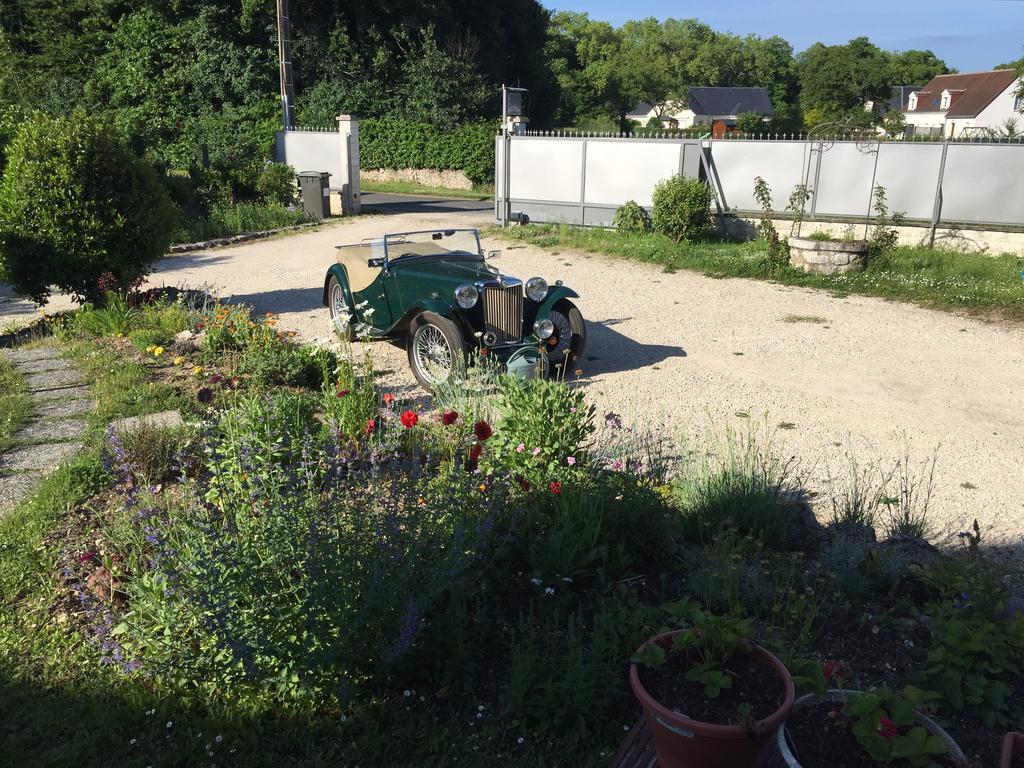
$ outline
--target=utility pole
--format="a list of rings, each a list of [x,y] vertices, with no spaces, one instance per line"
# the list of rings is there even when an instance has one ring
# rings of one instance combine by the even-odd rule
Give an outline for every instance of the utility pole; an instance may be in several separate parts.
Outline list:
[[[294,115],[293,111],[294,97],[294,87],[292,73],[290,26],[288,4],[288,0],[277,0],[277,14],[279,53],[280,87],[282,112],[283,129],[288,130],[294,126]]]

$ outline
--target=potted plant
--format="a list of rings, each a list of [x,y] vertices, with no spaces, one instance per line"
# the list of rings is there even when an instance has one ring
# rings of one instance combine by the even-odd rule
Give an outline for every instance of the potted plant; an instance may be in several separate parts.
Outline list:
[[[715,616],[702,610],[700,606],[686,599],[665,607],[677,627],[652,637],[635,653],[630,670],[630,686],[643,707],[645,719],[654,738],[658,764],[662,768],[742,768],[749,766],[786,718],[794,702],[795,688],[786,667],[774,656],[750,640],[750,622],[732,618]]]
[[[1024,733],[1010,732],[1004,737],[999,768],[1020,768],[1024,767]]]
[[[834,661],[824,665],[816,664],[817,673],[801,681],[816,682],[812,685],[817,691],[798,698],[784,727],[777,732],[773,751],[760,763],[767,768],[866,768],[889,766],[895,768],[929,768],[933,766],[964,766],[967,759],[950,735],[921,711],[930,701],[938,698],[938,694],[909,686],[900,691],[882,687],[864,692],[839,688],[827,690],[827,680],[841,684],[844,676],[840,665]]]

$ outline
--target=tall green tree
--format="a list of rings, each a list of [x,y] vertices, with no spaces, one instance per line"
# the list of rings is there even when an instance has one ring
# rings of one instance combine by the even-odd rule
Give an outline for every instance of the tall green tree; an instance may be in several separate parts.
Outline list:
[[[930,50],[910,50],[891,54],[889,62],[891,85],[910,85],[923,86],[936,76],[950,73],[952,71],[944,61],[940,59]]]
[[[800,54],[798,61],[801,106],[805,112],[813,110],[827,121],[849,118],[861,119],[864,111],[863,106],[867,100],[880,104],[888,101],[893,83],[888,55],[864,37],[859,37],[844,45],[826,46],[818,42]]]

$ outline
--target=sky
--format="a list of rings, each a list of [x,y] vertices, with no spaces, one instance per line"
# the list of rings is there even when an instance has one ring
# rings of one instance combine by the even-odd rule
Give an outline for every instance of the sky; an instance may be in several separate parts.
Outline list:
[[[754,34],[764,37],[778,35],[789,41],[797,53],[818,41],[828,44],[840,44],[859,36],[866,36],[886,50],[931,49],[950,66],[964,72],[986,70],[1024,56],[1024,0],[841,0],[703,0],[630,0],[541,0],[542,4],[553,10],[586,11],[593,18],[610,22],[616,26],[630,19],[648,17],[697,18],[718,31],[726,31],[741,35]]]

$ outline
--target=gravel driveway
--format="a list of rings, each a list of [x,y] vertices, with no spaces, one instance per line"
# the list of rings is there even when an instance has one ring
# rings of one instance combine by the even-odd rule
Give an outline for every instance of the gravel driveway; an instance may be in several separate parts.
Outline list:
[[[568,251],[554,255],[533,247],[488,241],[485,248],[504,248],[498,267],[523,278],[536,274],[563,280],[583,295],[578,304],[588,322],[589,342],[583,377],[600,414],[612,409],[633,423],[664,424],[675,436],[698,440],[710,428],[720,435],[726,423],[744,424],[749,417],[775,431],[775,439],[787,456],[796,456],[812,488],[824,489],[829,473],[841,475],[847,465],[843,455],[851,446],[861,463],[895,461],[907,447],[918,466],[938,448],[938,465],[930,518],[934,540],[947,542],[978,518],[986,544],[1024,549],[1024,327],[994,324],[868,297],[835,298],[826,292],[741,279],[712,279],[688,272],[665,274],[657,267]],[[280,312],[282,326],[297,330],[305,340],[326,339],[329,313],[321,305],[323,273],[333,259],[333,246],[390,231],[487,224],[487,212],[370,216],[334,223],[312,233],[165,259],[150,283],[213,287],[220,295],[253,304],[258,312]],[[398,388],[415,388],[402,347],[379,342],[374,355]]]

